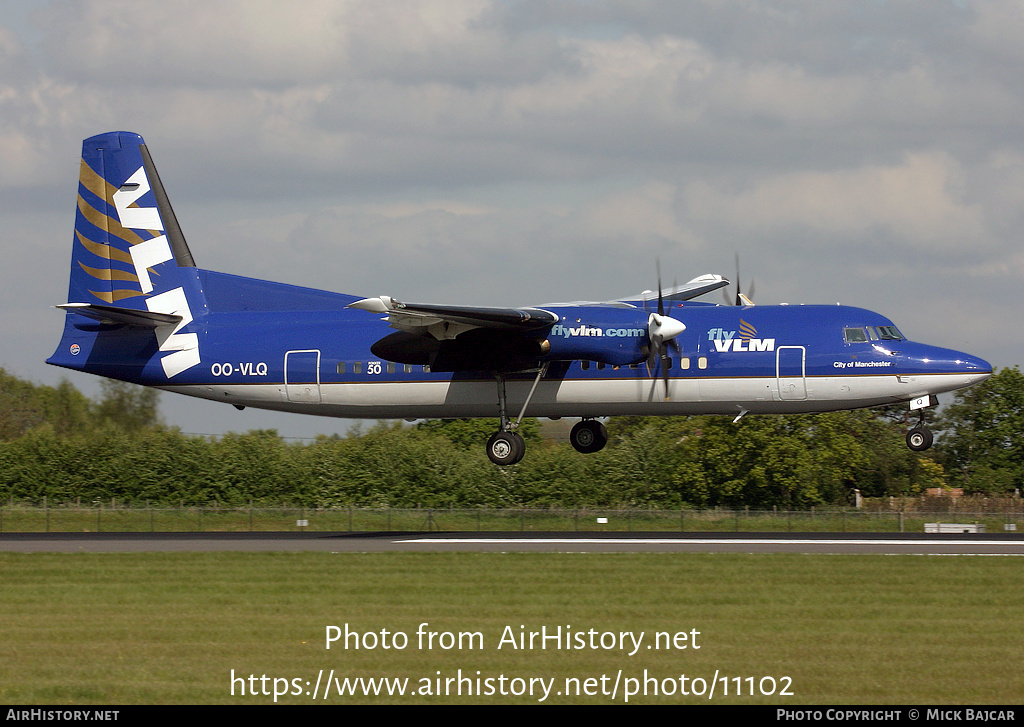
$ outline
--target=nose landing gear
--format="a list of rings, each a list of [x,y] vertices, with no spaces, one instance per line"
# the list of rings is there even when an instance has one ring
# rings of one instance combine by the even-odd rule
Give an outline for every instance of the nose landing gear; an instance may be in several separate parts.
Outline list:
[[[906,437],[906,442],[909,449],[916,452],[924,451],[930,448],[933,443],[933,435],[930,429],[925,425],[925,408],[921,407],[919,419],[916,425],[907,432]],[[928,397],[928,405],[936,404],[937,400],[933,402],[934,397]]]

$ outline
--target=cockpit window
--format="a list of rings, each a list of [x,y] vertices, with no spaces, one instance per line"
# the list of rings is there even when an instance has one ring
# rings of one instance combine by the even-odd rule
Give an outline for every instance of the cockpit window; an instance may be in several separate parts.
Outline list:
[[[894,326],[879,326],[878,331],[879,335],[882,340],[902,340],[904,338],[898,329]]]
[[[863,328],[845,328],[844,333],[845,343],[856,343],[867,342],[868,338]]]

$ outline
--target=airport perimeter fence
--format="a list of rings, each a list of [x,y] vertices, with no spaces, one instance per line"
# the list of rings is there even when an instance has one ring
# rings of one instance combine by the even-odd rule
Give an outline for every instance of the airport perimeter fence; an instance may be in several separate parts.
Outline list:
[[[501,532],[520,531],[613,532],[926,532],[926,524],[965,525],[974,531],[992,533],[1015,532],[1024,534],[1024,512],[1017,508],[983,512],[909,510],[889,511],[846,508],[801,510],[713,509],[655,510],[643,509],[428,509],[276,507],[134,507],[96,504],[92,506],[0,506],[0,533],[51,532],[123,533],[128,532],[405,532],[444,531]]]

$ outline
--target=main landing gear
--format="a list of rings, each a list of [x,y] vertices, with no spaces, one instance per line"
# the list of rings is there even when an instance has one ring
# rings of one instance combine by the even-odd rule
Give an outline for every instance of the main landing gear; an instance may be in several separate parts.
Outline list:
[[[523,437],[516,431],[524,416],[528,405],[540,381],[548,369],[546,363],[538,369],[532,386],[517,419],[513,422],[508,415],[505,379],[505,373],[494,372],[497,385],[499,414],[499,430],[490,437],[486,446],[487,455],[494,464],[504,466],[519,463],[525,454],[526,446]],[[582,453],[592,453],[601,450],[608,441],[607,428],[600,422],[591,418],[584,418],[573,427],[570,433],[570,442],[575,449]]]
[[[570,442],[577,451],[583,453],[593,453],[602,449],[606,444],[608,440],[607,428],[603,424],[593,419],[583,419],[574,426],[570,433]]]
[[[492,462],[498,465],[510,465],[521,461],[526,452],[526,445],[522,436],[513,431],[498,431],[490,437],[487,443],[487,453]]]
[[[494,464],[502,466],[518,463],[525,456],[526,446],[523,437],[515,431],[523,419],[526,409],[535,391],[540,380],[547,371],[548,364],[544,363],[537,371],[535,379],[518,417],[514,422],[510,420],[507,411],[507,401],[505,381],[505,373],[495,371],[498,393],[499,419],[499,431],[490,437],[487,443],[486,449],[488,457]]]

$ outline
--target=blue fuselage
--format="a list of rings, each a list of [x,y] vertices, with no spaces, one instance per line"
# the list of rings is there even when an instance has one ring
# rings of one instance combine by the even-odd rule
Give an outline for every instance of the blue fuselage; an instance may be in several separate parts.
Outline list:
[[[650,313],[640,301],[629,304],[572,304],[537,307],[558,316],[559,322],[531,335],[548,344],[536,363],[548,364],[526,413],[552,417],[657,414],[814,412],[895,403],[961,388],[988,377],[992,366],[975,356],[905,340],[886,317],[857,307],[816,305],[735,307],[686,302],[664,311],[687,327],[668,346],[669,362],[651,358],[646,330]],[[50,363],[232,404],[342,417],[393,418],[492,416],[496,415],[495,378],[489,371],[434,371],[427,365],[391,362],[372,355],[371,346],[393,332],[380,316],[346,307],[358,297],[226,275],[193,268],[177,268],[173,273],[205,294],[205,310],[191,310],[193,320],[173,334],[198,336],[198,356],[170,377],[164,359],[172,349],[157,331],[104,324],[69,313],[63,338]],[[528,371],[508,374],[508,406],[524,401],[536,374]]]

